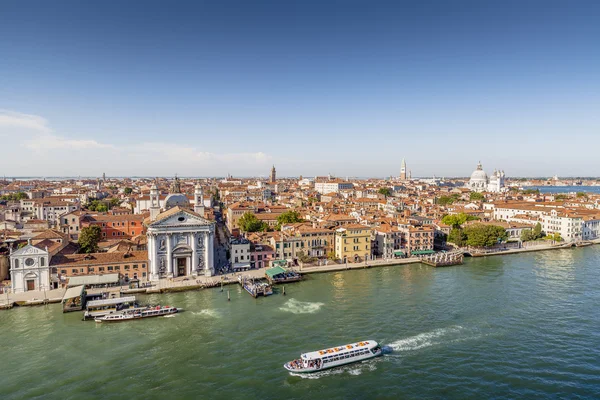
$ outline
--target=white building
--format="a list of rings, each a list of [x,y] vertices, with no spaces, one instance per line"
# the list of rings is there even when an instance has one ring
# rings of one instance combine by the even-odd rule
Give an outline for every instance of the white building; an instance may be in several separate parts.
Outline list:
[[[485,192],[485,191],[498,193],[507,191],[505,184],[505,175],[504,171],[497,171],[495,170],[491,177],[488,177],[484,170],[483,170],[481,162],[479,162],[475,171],[471,175],[468,185],[468,187],[471,191],[480,192]]]
[[[571,215],[567,212],[561,210],[553,209],[549,215],[542,216],[542,230],[547,234],[559,233],[563,240],[568,241],[566,242],[579,240],[582,238],[583,222],[583,218],[579,215]]]
[[[317,178],[315,181],[315,190],[321,194],[334,193],[338,193],[343,190],[349,190],[353,189],[353,184],[350,182],[328,176],[327,178]]]
[[[22,248],[10,253],[10,270],[12,289],[14,293],[19,293],[29,291],[51,290],[50,278],[51,278],[49,262],[49,253],[47,249],[41,249],[31,245],[31,240],[27,245]]]
[[[232,239],[230,242],[230,262],[234,270],[247,270],[251,268],[251,243],[248,239],[244,238],[237,239]]]
[[[180,193],[179,181],[177,177],[165,202],[166,210],[162,211],[158,204],[158,190],[155,184],[151,187],[150,217],[146,220],[148,244],[147,243],[150,274],[150,279],[154,281],[164,278],[169,278],[181,276],[212,276],[214,272],[214,245],[215,223],[204,218],[203,195],[201,187],[197,184],[194,195],[196,206],[191,210],[187,197]]]

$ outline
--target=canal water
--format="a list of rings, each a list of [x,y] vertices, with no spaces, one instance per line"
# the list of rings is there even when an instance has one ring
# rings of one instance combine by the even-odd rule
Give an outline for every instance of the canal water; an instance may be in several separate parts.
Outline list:
[[[467,260],[464,266],[435,269],[427,266],[411,265],[312,275],[303,282],[286,286],[286,293],[254,300],[237,286],[230,286],[231,301],[218,289],[148,297],[143,300],[186,308],[185,312],[174,316],[109,325],[80,321],[80,313],[62,314],[58,305],[34,308],[18,308],[0,313],[0,399],[9,399],[339,399],[365,399],[600,398],[600,246]],[[365,339],[373,339],[392,348],[394,353],[373,360],[307,376],[291,376],[281,365],[303,352]]]

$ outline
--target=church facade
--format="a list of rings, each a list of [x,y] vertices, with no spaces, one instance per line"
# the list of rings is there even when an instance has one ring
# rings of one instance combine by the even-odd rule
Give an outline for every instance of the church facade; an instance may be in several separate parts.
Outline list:
[[[13,293],[20,293],[28,291],[34,291],[51,290],[51,279],[49,258],[49,253],[47,249],[43,250],[32,245],[30,241],[27,245],[10,253],[10,270],[12,289]]]
[[[468,187],[471,191],[480,192],[492,192],[497,193],[506,191],[505,182],[505,171],[495,170],[491,177],[488,177],[484,170],[483,170],[481,162],[479,162],[476,169],[472,174],[468,183]]]
[[[186,196],[180,193],[179,181],[177,177],[165,201],[165,211],[158,206],[158,190],[156,186],[152,186],[150,195],[151,199],[150,216],[145,222],[147,229],[147,242],[150,276],[150,280],[155,281],[164,278],[172,278],[184,276],[211,276],[215,273],[214,264],[214,245],[215,223],[204,218],[203,194],[200,186],[196,186],[194,194],[196,205],[192,211]]]

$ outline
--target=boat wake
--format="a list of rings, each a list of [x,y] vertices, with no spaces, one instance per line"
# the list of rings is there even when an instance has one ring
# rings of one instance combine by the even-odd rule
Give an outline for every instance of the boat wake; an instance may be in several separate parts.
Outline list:
[[[204,310],[197,311],[193,311],[192,314],[198,316],[202,316],[214,318],[219,318],[222,316],[221,315],[218,311],[210,309],[202,309]]]
[[[385,345],[396,352],[413,351],[433,346],[460,342],[468,340],[474,340],[482,337],[481,333],[477,330],[465,328],[459,325],[437,329],[406,338],[401,339]]]
[[[170,315],[165,315],[164,318],[172,318],[176,316],[177,315],[172,314]]]
[[[325,303],[315,302],[304,302],[294,299],[289,299],[283,306],[279,308],[281,311],[294,313],[295,314],[312,314],[318,312]]]

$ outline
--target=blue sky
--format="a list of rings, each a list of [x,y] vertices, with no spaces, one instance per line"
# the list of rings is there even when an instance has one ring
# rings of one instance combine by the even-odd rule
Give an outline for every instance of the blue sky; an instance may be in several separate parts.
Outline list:
[[[0,7],[0,141],[8,151],[1,152],[0,174],[13,175],[184,175],[267,175],[273,163],[281,175],[397,176],[403,156],[415,176],[469,176],[479,159],[490,173],[495,168],[504,169],[508,176],[543,175],[600,175],[600,165],[593,151],[600,143],[600,2],[594,1],[392,1],[227,1],[163,2],[1,1]]]

